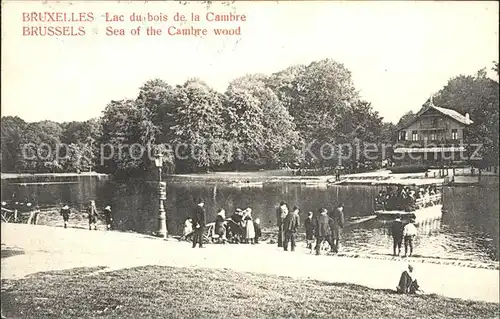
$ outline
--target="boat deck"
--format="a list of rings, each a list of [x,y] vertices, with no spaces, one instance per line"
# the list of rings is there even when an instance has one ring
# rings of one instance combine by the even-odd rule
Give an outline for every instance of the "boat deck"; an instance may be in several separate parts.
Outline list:
[[[381,219],[391,219],[395,218],[398,213],[401,217],[403,219],[415,218],[415,222],[418,223],[423,221],[441,218],[443,211],[442,212],[443,206],[440,204],[422,208],[410,212],[394,210],[388,211],[375,211],[375,214]]]

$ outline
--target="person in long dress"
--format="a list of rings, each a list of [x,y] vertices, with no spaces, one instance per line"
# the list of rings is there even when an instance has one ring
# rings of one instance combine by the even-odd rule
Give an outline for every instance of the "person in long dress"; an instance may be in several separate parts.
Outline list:
[[[247,208],[243,219],[245,227],[245,235],[246,243],[249,243],[254,244],[255,232],[253,221],[251,214],[252,210],[249,208]]]

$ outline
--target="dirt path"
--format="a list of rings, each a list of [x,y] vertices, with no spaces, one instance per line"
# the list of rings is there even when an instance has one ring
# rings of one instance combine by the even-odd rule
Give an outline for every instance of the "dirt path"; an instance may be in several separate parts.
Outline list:
[[[264,244],[256,245],[208,245],[203,249],[192,249],[189,243],[154,239],[139,234],[72,229],[18,224],[2,224],[2,246],[22,248],[26,254],[2,258],[2,278],[9,279],[20,278],[35,272],[68,269],[78,267],[104,266],[111,270],[148,265],[161,265],[181,267],[224,268],[239,271],[313,279],[331,282],[341,282],[358,284],[377,289],[391,289],[396,286],[400,273],[407,266],[407,262],[399,261],[309,255],[302,246],[295,252],[284,252],[273,245]],[[499,302],[499,270],[470,268],[446,265],[415,263],[418,279],[426,293],[434,293],[450,297],[493,302]]]

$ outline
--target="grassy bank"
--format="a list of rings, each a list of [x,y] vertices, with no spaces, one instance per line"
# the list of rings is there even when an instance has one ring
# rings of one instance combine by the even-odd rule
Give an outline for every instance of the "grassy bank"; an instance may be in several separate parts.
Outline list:
[[[142,318],[311,318],[497,318],[499,314],[498,304],[466,301],[429,295],[417,296],[400,296],[388,290],[376,290],[348,284],[332,284],[316,281],[296,280],[288,278],[248,274],[225,270],[213,270],[149,266],[110,272],[98,272],[99,268],[78,268],[67,271],[56,271],[36,274],[24,279],[13,281],[2,280],[2,309],[7,318],[101,317]]]

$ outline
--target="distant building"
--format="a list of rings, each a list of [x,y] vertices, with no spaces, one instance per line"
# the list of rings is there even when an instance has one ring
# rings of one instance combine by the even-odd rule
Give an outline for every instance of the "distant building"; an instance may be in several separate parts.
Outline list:
[[[423,108],[417,113],[415,118],[410,122],[401,127],[397,127],[398,141],[394,146],[393,161],[396,164],[407,164],[414,163],[427,164],[434,166],[448,165],[453,163],[462,162],[467,159],[466,148],[467,131],[468,127],[472,123],[467,112],[464,116],[455,110],[434,106],[431,99],[431,104]]]

